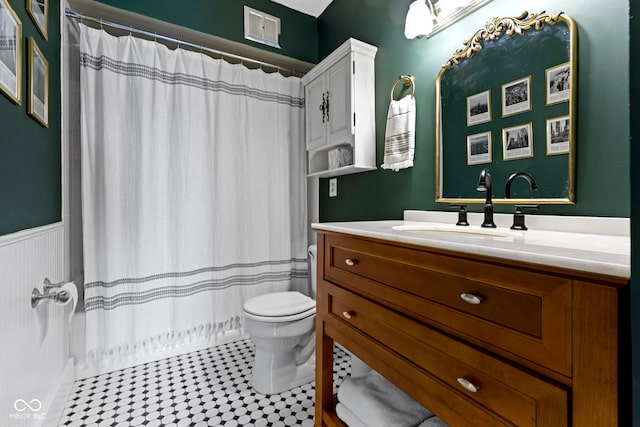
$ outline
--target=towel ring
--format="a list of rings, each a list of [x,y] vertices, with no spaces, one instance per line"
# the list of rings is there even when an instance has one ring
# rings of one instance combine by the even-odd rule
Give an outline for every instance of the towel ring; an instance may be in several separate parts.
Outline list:
[[[393,101],[394,99],[394,92],[396,87],[398,83],[403,82],[404,86],[407,87],[411,86],[412,87],[412,91],[411,96],[413,97],[415,93],[415,82],[413,76],[407,75],[400,75],[394,84],[391,90],[390,95],[390,100]]]

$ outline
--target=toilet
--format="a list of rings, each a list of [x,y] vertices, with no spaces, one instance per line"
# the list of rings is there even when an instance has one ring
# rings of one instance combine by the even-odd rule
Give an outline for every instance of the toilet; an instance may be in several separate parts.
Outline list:
[[[316,306],[315,302],[316,278],[316,248],[313,244],[309,249],[311,264],[311,294],[313,298],[296,291],[270,293],[248,299],[243,306],[243,316],[245,331],[251,337],[256,349],[252,375],[252,386],[256,392],[264,394],[276,394],[314,380],[315,353],[315,318]]]
[[[316,305],[315,301],[316,289],[316,245],[310,245],[309,250],[311,285],[311,298],[296,291],[270,293],[248,299],[243,306],[243,318],[246,332],[254,343],[256,350],[252,373],[252,386],[255,391],[262,394],[276,394],[315,380],[315,321]],[[372,369],[340,344],[336,344],[350,356],[352,377],[367,375]]]

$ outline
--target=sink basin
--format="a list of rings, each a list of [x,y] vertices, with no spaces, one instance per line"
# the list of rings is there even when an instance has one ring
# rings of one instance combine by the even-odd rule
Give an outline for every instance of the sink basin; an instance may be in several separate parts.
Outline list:
[[[495,237],[511,237],[513,234],[509,231],[503,229],[485,228],[477,226],[460,226],[444,224],[410,224],[406,225],[400,225],[391,227],[395,230],[413,232],[438,232],[462,234]]]

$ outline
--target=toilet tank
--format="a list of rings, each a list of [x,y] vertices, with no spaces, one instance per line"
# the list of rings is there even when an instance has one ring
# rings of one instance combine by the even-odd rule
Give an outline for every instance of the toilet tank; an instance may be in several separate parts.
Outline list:
[[[309,262],[310,266],[310,283],[311,295],[310,293],[311,298],[315,299],[316,295],[317,267],[317,245],[310,245],[308,249]]]

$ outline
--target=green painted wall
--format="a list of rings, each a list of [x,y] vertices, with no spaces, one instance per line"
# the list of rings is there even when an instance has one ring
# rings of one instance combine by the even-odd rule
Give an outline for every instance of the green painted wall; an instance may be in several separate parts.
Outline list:
[[[630,23],[630,98],[631,102],[630,117],[635,118],[631,123],[631,130],[630,159],[640,159],[640,123],[637,119],[640,115],[640,82],[637,77],[640,73],[640,3],[633,0],[630,4]],[[632,346],[633,373],[632,377],[633,397],[633,426],[640,427],[640,310],[631,310]],[[631,169],[631,209],[632,231],[632,271],[640,271],[640,168],[636,167]],[[632,280],[631,293],[631,307],[640,307],[640,286],[636,280]]]
[[[298,12],[273,2],[265,0],[246,0],[242,1],[228,0],[183,0],[179,2],[168,0],[98,0],[102,3],[210,34],[234,41],[240,42],[312,63],[317,63],[317,31],[315,18]],[[281,49],[273,48],[244,39],[243,14],[243,5],[248,6],[281,18]]]
[[[59,1],[49,0],[49,37],[47,42],[40,36],[26,11],[24,0],[8,0],[22,21],[24,41],[23,50],[23,70],[26,70],[26,41],[28,36],[33,36],[49,62],[50,82],[50,128],[43,128],[26,114],[27,72],[23,72],[22,105],[16,105],[0,94],[0,235],[61,221],[60,108],[60,56]],[[317,30],[315,18],[292,10],[267,0],[247,0],[243,2],[226,0],[190,0],[181,2],[148,0],[104,0],[103,3],[197,30],[313,63],[317,62]],[[270,48],[243,38],[243,4],[280,17],[282,26],[281,49]]]
[[[320,179],[320,221],[335,221],[402,218],[403,209],[447,209],[447,205],[434,203],[434,133],[435,79],[441,65],[478,29],[482,28],[490,16],[515,16],[524,10],[557,12],[564,11],[576,20],[579,28],[579,114],[577,170],[577,203],[572,206],[544,206],[539,213],[557,214],[631,217],[633,223],[640,224],[640,168],[630,168],[631,160],[640,158],[640,144],[630,144],[630,137],[640,141],[640,81],[632,76],[640,76],[640,19],[632,19],[629,33],[629,16],[640,16],[640,2],[624,0],[607,3],[606,9],[599,0],[522,0],[516,3],[508,0],[496,0],[430,39],[406,40],[403,35],[404,18],[411,0],[335,0],[318,21],[319,59],[323,58],[350,36],[378,46],[376,61],[376,92],[377,156],[379,165],[383,156],[384,128],[390,88],[399,74],[414,74],[417,84],[417,113],[415,168],[396,172],[378,170],[338,178],[338,198],[328,198],[328,179]],[[633,408],[633,427],[640,427],[640,310],[631,308],[631,325]],[[632,270],[640,269],[640,258],[637,254],[640,243],[640,225],[632,228]],[[640,307],[640,289],[631,285],[631,307]],[[510,208],[502,206],[495,209],[502,211]],[[622,337],[624,347],[628,337]],[[628,372],[620,372],[627,379]],[[625,419],[620,425],[629,425]]]
[[[414,74],[417,85],[416,95],[417,113],[415,167],[397,172],[380,170],[338,177],[338,198],[328,198],[328,179],[320,179],[320,221],[332,221],[401,218],[404,209],[434,210],[448,208],[446,204],[434,203],[435,79],[442,64],[493,16],[517,16],[524,10],[557,12],[562,11],[576,19],[579,29],[579,85],[577,161],[577,204],[567,206],[543,206],[539,212],[543,214],[554,214],[626,217],[630,215],[629,188],[629,67],[628,26],[619,24],[629,22],[629,0],[609,2],[604,9],[600,0],[523,0],[516,3],[509,0],[495,0],[483,8],[429,39],[408,40],[404,38],[404,19],[411,0],[335,0],[318,19],[319,59],[323,58],[350,36],[377,46],[376,69],[376,99],[377,153],[378,165],[382,164],[386,113],[388,108],[390,88],[400,74]],[[495,211],[511,212],[511,206],[500,206]],[[473,205],[469,210],[480,210],[481,205]]]
[[[60,221],[61,215],[60,116],[60,39],[58,1],[50,1],[49,16],[48,41],[43,39],[27,12],[24,0],[8,0],[22,22],[23,37],[22,56],[22,102],[19,106],[0,94],[0,235]],[[27,58],[29,36],[33,37],[49,63],[49,128],[44,128],[27,114],[28,77]]]

